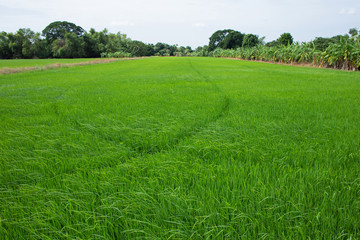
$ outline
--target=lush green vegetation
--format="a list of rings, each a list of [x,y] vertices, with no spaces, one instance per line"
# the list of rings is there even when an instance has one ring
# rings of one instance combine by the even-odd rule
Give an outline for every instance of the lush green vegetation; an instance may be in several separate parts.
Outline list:
[[[284,33],[276,40],[262,45],[263,39],[259,39],[258,35],[249,34],[245,35],[232,30],[217,31],[210,37],[209,47],[206,46],[198,49],[192,54],[196,56],[202,56],[225,57],[238,58],[246,60],[256,60],[272,62],[304,64],[308,64],[316,66],[355,71],[360,69],[360,38],[359,32],[355,29],[350,29],[349,35],[337,36],[330,38],[316,38],[313,42],[294,43],[293,39],[290,33]],[[234,41],[233,38],[238,35],[242,37],[237,37],[238,41]]]
[[[213,58],[148,58],[135,61],[116,62],[105,64],[0,75],[0,236],[5,239],[262,239],[360,239],[360,113],[360,73],[277,65]]]
[[[49,24],[41,33],[36,33],[29,29],[20,29],[15,33],[0,32],[0,59],[15,58],[95,58],[101,57],[114,58],[149,56],[209,56],[234,57],[249,60],[258,60],[276,62],[310,64],[317,66],[348,70],[360,70],[360,32],[355,28],[350,29],[348,34],[326,38],[318,37],[308,43],[295,42],[290,33],[284,33],[277,39],[265,44],[264,38],[254,34],[246,34],[231,29],[219,30],[215,32],[210,36],[208,45],[196,47],[195,51],[189,46],[185,47],[158,42],[154,45],[131,39],[119,32],[116,34],[110,33],[105,29],[97,33],[92,27],[88,33],[81,27],[69,22],[57,21]]]
[[[36,33],[30,29],[26,28],[19,29],[16,33],[12,33],[0,32],[0,59],[17,58],[81,58],[116,57],[133,56],[131,57],[142,56],[167,56],[184,55],[192,52],[191,47],[187,47],[165,44],[167,43],[148,44],[128,38],[126,34],[118,33],[109,33],[107,29],[97,32],[92,27],[88,33],[82,28],[72,23],[58,21],[49,24],[41,33]]]
[[[224,49],[218,48],[211,52],[207,53],[209,55],[215,57],[227,57],[238,58],[246,60],[256,60],[274,62],[293,64],[295,63],[300,64],[310,64],[314,66],[327,67],[345,70],[360,70],[360,38],[354,39],[341,38],[338,43],[331,44],[325,51],[317,50],[313,43],[291,44],[293,45],[269,47],[261,45],[252,48]]]

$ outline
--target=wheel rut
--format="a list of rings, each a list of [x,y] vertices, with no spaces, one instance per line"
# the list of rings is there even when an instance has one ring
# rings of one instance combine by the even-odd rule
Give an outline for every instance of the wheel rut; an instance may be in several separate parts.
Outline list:
[[[153,155],[159,153],[168,151],[177,147],[181,141],[193,137],[201,131],[207,128],[212,124],[216,122],[220,119],[228,115],[229,109],[230,109],[231,101],[230,97],[225,94],[218,86],[217,84],[212,81],[209,77],[202,73],[195,67],[194,67],[193,63],[191,59],[189,59],[189,64],[191,69],[201,78],[206,82],[212,85],[213,89],[220,94],[223,102],[218,111],[214,116],[209,118],[211,120],[205,121],[201,121],[191,126],[186,130],[178,134],[179,137],[174,138],[170,145],[163,146],[158,148],[156,147],[150,149],[146,149],[130,148],[143,156],[146,155]]]
[[[80,131],[85,131],[90,134],[97,138],[105,141],[109,141],[120,144],[124,147],[124,146],[131,152],[130,157],[144,157],[157,154],[166,152],[177,147],[183,140],[188,139],[196,135],[200,132],[207,128],[212,124],[216,122],[227,115],[229,111],[231,103],[231,99],[207,76],[199,71],[193,64],[191,59],[189,59],[189,64],[192,71],[196,73],[202,80],[212,85],[214,91],[220,94],[220,102],[222,102],[218,109],[217,113],[204,120],[200,121],[189,127],[185,130],[179,133],[166,144],[161,143],[149,146],[141,146],[129,143],[125,143],[120,136],[116,138],[110,138],[104,134],[99,132],[81,127],[78,123],[72,126]]]

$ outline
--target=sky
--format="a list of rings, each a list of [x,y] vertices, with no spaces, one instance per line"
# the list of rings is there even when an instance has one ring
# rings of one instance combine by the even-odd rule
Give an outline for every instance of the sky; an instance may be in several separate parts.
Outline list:
[[[97,32],[106,28],[113,33],[121,32],[134,40],[138,40],[148,43],[164,42],[173,45],[197,47],[208,44],[210,35],[218,30],[233,29],[247,34],[251,33],[265,38],[265,43],[277,39],[282,33],[289,32],[297,42],[310,41],[318,37],[328,37],[347,34],[350,28],[360,29],[360,0],[224,0],[0,0],[0,31],[15,32],[21,28],[29,28],[36,32],[40,32],[49,24],[54,21],[66,21],[74,23],[88,31],[93,27]]]

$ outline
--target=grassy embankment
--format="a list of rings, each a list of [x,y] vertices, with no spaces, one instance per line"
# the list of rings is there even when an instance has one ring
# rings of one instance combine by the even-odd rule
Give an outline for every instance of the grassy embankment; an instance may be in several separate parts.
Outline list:
[[[203,238],[222,239],[308,239],[360,239],[360,73],[348,72],[209,58],[150,58],[141,60],[27,72],[0,76],[0,235],[5,239],[115,239],[199,239]]]
[[[85,59],[87,58],[82,58],[80,59],[18,59],[0,60],[0,69],[3,68],[11,68],[40,67],[48,65],[57,64],[64,64],[75,63],[86,62],[91,61],[96,59],[91,58]]]
[[[18,59],[0,60],[0,74],[10,74],[28,71],[41,70],[46,70],[55,68],[68,67],[80,66],[85,65],[90,65],[102,63],[107,63],[111,62],[118,61],[128,60],[128,58],[117,59],[113,58],[81,58],[79,59]],[[136,59],[135,57],[130,59]]]

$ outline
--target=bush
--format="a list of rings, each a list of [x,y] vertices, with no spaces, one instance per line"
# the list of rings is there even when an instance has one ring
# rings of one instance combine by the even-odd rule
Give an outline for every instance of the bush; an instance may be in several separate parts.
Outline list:
[[[101,57],[104,58],[121,58],[132,57],[132,54],[130,53],[125,52],[121,51],[116,51],[118,52],[110,53],[112,52],[108,53],[104,53],[106,52],[101,53]]]

